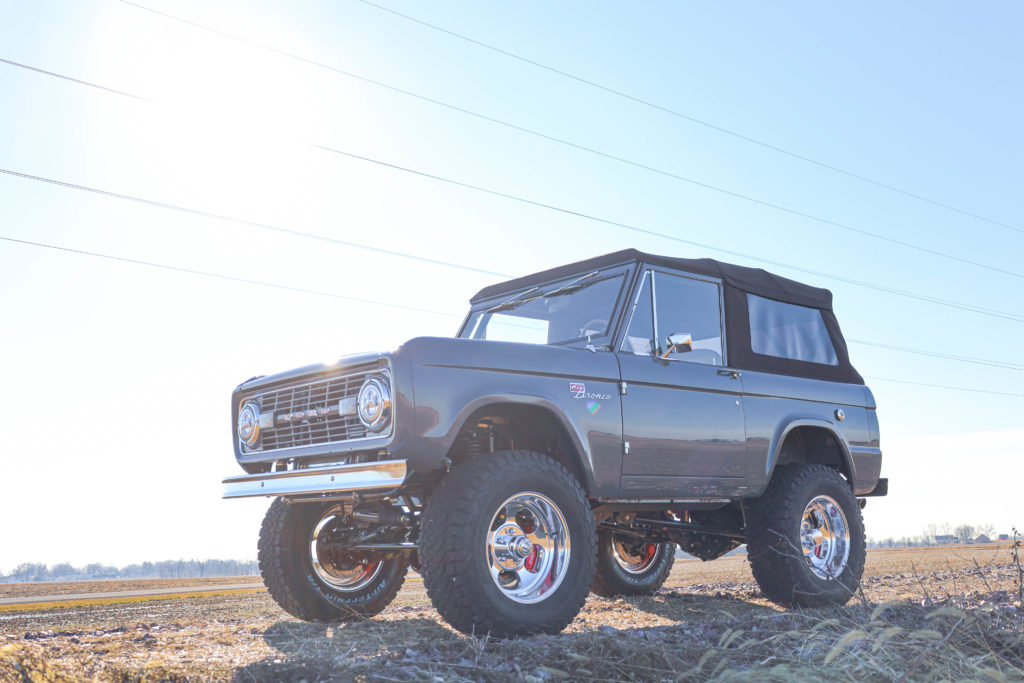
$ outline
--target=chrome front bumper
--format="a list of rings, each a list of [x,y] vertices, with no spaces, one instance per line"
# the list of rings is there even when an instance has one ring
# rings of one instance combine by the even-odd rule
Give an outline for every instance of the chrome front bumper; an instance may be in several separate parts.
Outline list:
[[[224,486],[222,497],[226,499],[265,496],[280,496],[306,498],[325,497],[348,492],[382,492],[395,489],[403,483],[407,474],[406,462],[402,460],[385,461],[318,467],[269,473],[249,474],[225,478],[222,482]]]

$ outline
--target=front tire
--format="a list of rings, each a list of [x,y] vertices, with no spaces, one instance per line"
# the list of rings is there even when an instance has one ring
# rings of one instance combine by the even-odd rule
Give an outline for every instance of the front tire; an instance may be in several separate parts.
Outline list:
[[[338,506],[304,503],[292,504],[278,497],[271,505],[264,519],[260,534],[258,558],[261,574],[270,595],[285,612],[305,621],[345,621],[369,617],[382,612],[394,598],[404,582],[408,567],[408,560],[401,556],[388,559],[353,558],[347,555],[330,542],[332,534],[344,532],[346,520]]]
[[[764,495],[752,503],[748,520],[748,557],[754,577],[767,598],[782,606],[818,607],[848,602],[860,584],[866,556],[864,526],[860,508],[849,484],[835,469],[822,465],[791,465],[777,468]]]
[[[674,562],[676,545],[669,543],[656,544],[647,540],[616,533],[602,529],[598,536],[598,551],[597,570],[591,591],[597,595],[608,598],[619,596],[652,595],[659,590],[671,572]]]
[[[537,452],[506,451],[482,455],[457,466],[442,482],[427,503],[422,522],[419,549],[424,585],[436,609],[447,622],[462,633],[502,637],[561,632],[582,608],[593,579],[596,556],[596,529],[587,500],[578,480],[561,464]]]

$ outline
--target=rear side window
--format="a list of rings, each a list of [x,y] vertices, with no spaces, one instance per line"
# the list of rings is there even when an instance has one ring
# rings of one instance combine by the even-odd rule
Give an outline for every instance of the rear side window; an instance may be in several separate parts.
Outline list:
[[[814,308],[775,301],[747,293],[750,325],[751,346],[753,353],[827,365],[839,365],[836,353],[820,311]]]

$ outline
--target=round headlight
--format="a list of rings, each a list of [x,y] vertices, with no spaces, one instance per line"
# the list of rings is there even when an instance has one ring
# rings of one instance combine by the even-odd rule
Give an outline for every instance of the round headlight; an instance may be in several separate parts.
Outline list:
[[[381,378],[371,377],[365,381],[359,391],[357,399],[358,413],[360,419],[369,430],[375,432],[383,430],[389,422],[391,411],[391,397],[387,381]]]
[[[239,412],[237,426],[237,431],[240,441],[247,446],[253,447],[259,439],[260,431],[260,413],[258,405],[253,402],[248,402],[244,404]]]

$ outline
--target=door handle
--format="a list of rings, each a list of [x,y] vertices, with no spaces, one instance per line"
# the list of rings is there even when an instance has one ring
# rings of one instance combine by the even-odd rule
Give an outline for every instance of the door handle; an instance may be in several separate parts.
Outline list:
[[[734,379],[739,379],[741,375],[740,371],[736,370],[723,369],[719,369],[717,372],[718,375],[723,376],[728,376]]]

